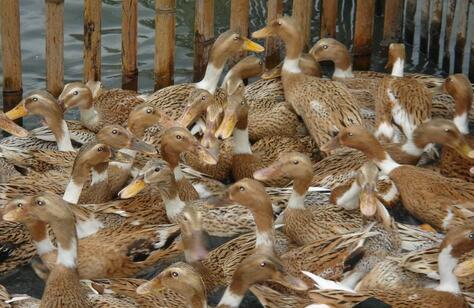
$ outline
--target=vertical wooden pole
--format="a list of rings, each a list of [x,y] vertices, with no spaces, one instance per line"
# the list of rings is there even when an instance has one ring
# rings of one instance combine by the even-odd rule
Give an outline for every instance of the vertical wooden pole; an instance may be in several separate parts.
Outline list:
[[[280,56],[279,43],[278,39],[274,37],[270,37],[266,39],[265,46],[265,65],[268,70],[274,67],[279,64],[280,60]],[[278,17],[282,16],[283,8],[283,0],[267,0],[267,22],[270,22]]]
[[[195,11],[195,20],[194,53],[194,65],[193,80],[198,81],[203,78],[208,61],[209,54],[214,38],[214,0],[196,0]]]
[[[356,6],[355,36],[354,41],[354,64],[357,69],[361,69],[366,70],[370,68],[370,62],[371,48],[373,36],[373,28],[375,8],[375,0],[358,0]]]
[[[7,111],[13,108],[22,99],[22,83],[20,30],[19,1],[17,0],[0,0],[1,10],[0,9],[1,32],[1,41],[3,73],[3,110]]]
[[[469,64],[467,71],[470,81],[474,80],[474,39],[471,35],[470,40],[471,38],[471,44],[470,49],[468,45],[467,49],[467,53],[471,52],[470,53],[470,60],[471,61],[467,60]],[[474,29],[474,3],[470,3],[469,10],[468,29]]]
[[[155,66],[154,70],[155,78],[155,90],[174,84],[174,65],[175,43],[176,0],[156,0],[155,9],[156,9],[155,28]]]
[[[235,32],[243,36],[247,37],[249,30],[249,0],[231,0],[231,8],[230,25],[230,29]],[[230,65],[234,64],[240,60],[240,59],[246,55],[246,52],[242,52],[231,59],[230,60]]]
[[[58,97],[63,88],[64,68],[64,0],[46,0],[45,6],[46,12],[46,78],[47,90],[53,95]]]
[[[424,0],[422,1],[421,24],[421,32],[420,49],[422,52],[426,54],[428,50],[429,30],[429,23],[430,5],[430,1],[428,0]]]
[[[122,3],[122,55],[122,88],[136,91],[138,87],[137,53],[137,12],[138,14],[137,0],[123,0]]]
[[[413,44],[413,40],[415,29],[415,22],[416,4],[417,0],[407,0],[406,2],[405,15],[404,24],[405,22],[405,29],[404,38],[405,42],[411,45]]]
[[[452,71],[451,62],[451,57],[454,57],[454,54],[452,54],[450,46],[451,35],[453,30],[454,17],[456,4],[456,0],[445,0],[447,3],[447,11],[442,14],[446,14],[446,25],[445,32],[444,49],[443,62],[442,67],[444,70],[449,72]]]
[[[337,17],[338,9],[338,0],[323,0],[322,5],[321,32],[320,34],[321,38],[328,37],[335,38],[336,32]]]
[[[397,43],[402,41],[402,34],[403,12],[403,0],[390,0],[386,1],[385,0],[384,18],[383,39],[382,44],[387,46],[391,43]]]
[[[428,47],[429,57],[436,62],[438,61],[439,52],[440,46],[439,42],[440,38],[441,25],[442,15],[442,5],[441,0],[432,0],[430,5],[432,6],[430,9],[432,12],[430,23],[430,43]]]
[[[101,1],[93,0],[85,0],[84,5],[84,81],[86,82],[90,80],[99,81],[101,77]]]
[[[454,72],[462,72],[464,48],[466,43],[466,33],[467,29],[466,29],[468,18],[467,20],[469,9],[469,4],[468,0],[459,0],[458,3],[459,7],[456,7],[457,13],[460,14],[456,28],[455,39],[455,44],[454,57],[455,55],[454,64]]]
[[[311,23],[311,16],[312,10],[313,0],[297,0],[293,2],[292,15],[295,20],[300,27],[301,32],[303,37],[303,41],[305,44],[305,50],[309,45],[310,41]]]

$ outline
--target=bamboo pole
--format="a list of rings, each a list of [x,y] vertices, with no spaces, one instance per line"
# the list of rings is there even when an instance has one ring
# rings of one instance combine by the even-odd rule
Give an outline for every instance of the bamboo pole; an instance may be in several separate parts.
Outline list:
[[[354,42],[354,63],[356,68],[365,70],[369,68],[370,64],[370,60],[371,48],[373,36],[373,27],[375,8],[375,0],[358,0],[356,7],[355,35]]]
[[[15,107],[22,97],[22,79],[21,56],[20,29],[19,2],[18,0],[0,0],[1,8],[0,12],[1,28],[2,51],[3,79],[3,110],[7,111]]]
[[[156,0],[155,7],[156,11],[155,24],[155,60],[154,64],[155,86],[155,90],[174,84],[174,65],[175,43],[176,4],[176,0]]]
[[[444,51],[442,68],[446,71],[452,71],[451,62],[451,57],[454,56],[451,52],[450,47],[451,34],[453,30],[454,15],[455,13],[456,0],[444,0],[447,1],[447,10],[442,14],[446,14],[446,26],[445,30]]]
[[[122,0],[122,46],[121,44],[122,51],[122,88],[136,91],[138,87],[137,53],[137,15],[138,13],[137,0]]]
[[[279,42],[277,38],[273,37],[266,38],[265,47],[265,65],[268,70],[274,67],[279,64],[280,60]],[[270,22],[278,17],[282,16],[283,8],[283,0],[267,0],[267,22]]]
[[[53,96],[59,96],[64,86],[64,51],[64,0],[45,0],[46,18],[46,79],[47,89]]]
[[[296,22],[299,26],[303,37],[303,41],[305,44],[305,50],[309,45],[310,41],[311,23],[311,16],[312,10],[313,0],[297,0],[293,2],[292,15]]]
[[[249,30],[249,0],[231,0],[231,8],[230,25],[230,29],[235,32],[243,36],[247,37]],[[244,51],[233,57],[230,61],[230,65],[234,64],[246,55],[246,52]]]
[[[338,0],[322,0],[322,7],[321,12],[322,10],[321,27],[321,32],[320,34],[321,38],[328,37],[335,38],[336,32],[337,17],[338,7]]]
[[[384,18],[383,38],[382,45],[387,46],[391,43],[397,42],[397,43],[402,41],[402,34],[403,12],[403,0],[391,0],[389,1],[385,1]]]
[[[194,53],[194,65],[193,80],[198,81],[203,78],[208,61],[209,54],[214,38],[214,0],[196,0],[195,13],[195,20]]]
[[[85,0],[84,5],[84,78],[85,82],[90,80],[99,81],[101,77],[101,1],[93,0]]]
[[[441,0],[432,0],[430,9],[432,12],[430,23],[430,42],[428,47],[429,53],[429,58],[433,59],[436,63],[438,61],[440,44],[439,45],[441,27],[442,13],[442,5]]]
[[[468,0],[459,0],[458,5],[461,7],[457,8],[459,14],[460,14],[456,28],[457,30],[455,34],[455,44],[454,57],[455,55],[454,64],[454,72],[460,72],[462,71],[464,56],[463,58],[465,44],[466,44],[467,19],[469,10],[469,4]]]

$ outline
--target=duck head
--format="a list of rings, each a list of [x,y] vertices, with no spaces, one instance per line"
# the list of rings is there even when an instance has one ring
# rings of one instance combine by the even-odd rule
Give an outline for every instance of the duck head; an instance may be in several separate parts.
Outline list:
[[[376,191],[376,187],[379,170],[376,165],[372,162],[365,162],[362,166],[358,171],[356,178],[357,184],[361,187],[361,191],[359,195],[359,202],[361,213],[366,217],[373,217],[376,213],[379,200],[377,198]]]
[[[85,84],[81,82],[75,82],[69,83],[64,86],[63,90],[58,99],[59,102],[65,111],[66,110],[76,107],[83,109],[89,109],[93,106],[93,102],[94,98],[98,96],[101,90],[102,84],[98,81],[90,81]]]
[[[259,170],[253,173],[254,178],[260,181],[266,181],[274,178],[287,177],[293,179],[312,179],[313,173],[312,163],[308,156],[304,154],[297,152],[287,152],[285,153],[281,153],[276,161],[269,166],[263,169]]]
[[[192,90],[190,94],[185,103],[185,108],[178,122],[180,126],[187,127],[196,121],[196,119],[202,115],[206,110],[214,101],[214,95],[204,89],[197,88]]]
[[[156,154],[157,152],[154,146],[140,140],[136,137],[127,129],[118,125],[109,125],[102,128],[96,135],[96,139],[100,142],[106,144],[115,149],[127,149],[147,154]]]
[[[466,76],[462,74],[456,74],[448,76],[442,86],[445,91],[452,96],[455,102],[455,113],[453,121],[454,121],[456,125],[463,134],[469,134],[469,113],[471,109],[472,105],[473,97],[473,92],[472,87],[470,82]]]
[[[405,49],[405,45],[401,43],[391,43],[389,46],[388,59],[387,63],[385,67],[387,69],[392,69],[392,76],[401,77],[403,77],[405,57],[406,57]]]
[[[228,97],[228,102],[225,108],[224,113],[224,117],[216,133],[216,137],[220,139],[226,139],[230,137],[234,129],[246,130],[248,123],[248,118],[249,106],[246,99],[243,95],[243,84],[240,79],[235,86],[229,87],[228,91],[231,89],[236,89],[234,93]]]
[[[242,79],[245,79],[253,77],[258,76],[262,73],[264,68],[264,64],[262,60],[255,56],[251,55],[242,59],[229,70],[224,79],[221,86],[224,90],[226,87],[226,82],[229,78],[234,77]]]
[[[183,211],[183,219],[180,220],[181,238],[181,242],[185,257],[187,263],[191,264],[205,259],[208,253],[205,243],[204,239],[204,235],[202,231],[202,215],[200,212],[189,206],[187,206]]]
[[[174,120],[165,113],[155,106],[145,103],[137,106],[130,112],[127,123],[127,127],[133,134],[139,138],[143,138],[146,129],[153,126],[158,124],[165,128],[170,128],[178,125]]]
[[[218,145],[219,145],[218,140],[216,137],[216,133],[223,118],[224,111],[222,107],[217,105],[212,105],[207,109],[206,118],[206,122],[205,120],[206,126],[203,136],[201,140],[201,144],[206,148],[211,150],[214,149],[219,150]],[[212,153],[216,158],[218,155],[218,153]]]
[[[24,204],[30,203],[32,196],[22,196],[10,200],[4,207],[2,211],[3,215],[3,219],[7,221],[11,221],[21,223],[31,223],[37,220],[33,215],[24,208]]]
[[[135,196],[144,189],[147,184],[154,184],[160,187],[168,187],[174,183],[174,178],[172,170],[168,167],[166,161],[154,159],[147,162],[143,168],[139,172],[132,182],[122,189],[118,194],[121,199],[126,199],[131,198]]]

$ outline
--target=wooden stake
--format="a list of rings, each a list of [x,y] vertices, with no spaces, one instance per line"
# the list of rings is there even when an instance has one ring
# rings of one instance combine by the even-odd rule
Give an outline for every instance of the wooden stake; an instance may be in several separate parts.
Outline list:
[[[231,0],[231,8],[230,25],[230,29],[235,32],[243,36],[247,37],[249,30],[249,0]],[[242,58],[246,55],[246,52],[241,52],[230,60],[229,62],[231,66],[236,63]]]
[[[311,16],[313,4],[313,0],[298,0],[293,2],[292,15],[295,20],[300,27],[301,32],[303,37],[303,40],[305,44],[305,50],[309,45],[310,41],[311,23]]]
[[[196,0],[195,13],[195,25],[194,48],[194,66],[193,79],[195,82],[200,80],[203,78],[207,64],[210,50],[214,41],[214,0]]]
[[[338,9],[338,0],[323,0],[322,3],[321,15],[322,13],[321,22],[321,35],[320,33],[321,38],[330,37],[335,38],[336,32],[337,17]]]
[[[442,16],[442,5],[441,0],[433,0],[430,5],[433,6],[429,9],[432,11],[432,16],[430,22],[430,35],[429,51],[429,56],[436,64],[438,61],[440,45],[439,43],[440,37],[441,24]]]
[[[361,69],[368,69],[370,66],[370,60],[371,48],[373,36],[373,25],[375,9],[375,0],[358,0],[356,8],[355,34],[354,43],[354,63],[356,68]]]
[[[391,43],[397,43],[402,41],[402,34],[403,12],[403,0],[388,0],[390,1],[385,1],[384,18],[383,40],[382,43],[383,45],[387,46]]]
[[[84,81],[86,82],[90,80],[99,81],[101,77],[101,1],[93,0],[85,0],[84,3]]]
[[[1,38],[3,74],[3,110],[7,111],[15,107],[22,97],[22,77],[21,58],[20,29],[19,2],[18,0],[1,0],[0,21],[1,19]]]
[[[155,66],[154,70],[155,78],[155,90],[174,84],[174,64],[175,42],[176,4],[176,0],[156,0],[155,9],[156,7],[155,30]]]
[[[265,65],[268,70],[274,67],[279,64],[280,60],[280,56],[279,41],[276,37],[270,37],[266,39],[265,46]],[[278,17],[282,16],[283,8],[283,0],[267,0],[267,22],[270,22]]]
[[[45,0],[46,18],[46,78],[47,90],[53,95],[57,97],[62,91],[64,84],[64,29],[64,0]]]
[[[455,56],[451,53],[450,46],[450,42],[451,36],[453,29],[454,16],[455,12],[456,0],[444,0],[447,1],[447,11],[442,13],[446,15],[446,25],[445,32],[444,49],[443,62],[442,67],[444,71],[453,72],[453,67],[451,67],[451,62],[450,58]]]
[[[460,7],[456,9],[456,13],[460,14],[456,28],[457,31],[453,32],[455,36],[455,44],[454,57],[455,55],[454,64],[454,72],[461,72],[463,65],[463,60],[464,49],[466,42],[467,21],[469,6],[468,0],[461,0],[457,3]]]
[[[415,24],[415,20],[416,8],[417,0],[407,0],[406,3],[405,20],[404,18],[405,28],[404,39],[405,43],[412,45],[414,40]]]
[[[137,0],[123,0],[122,3],[122,72],[122,88],[136,91],[138,86],[137,54],[137,13],[138,13]]]

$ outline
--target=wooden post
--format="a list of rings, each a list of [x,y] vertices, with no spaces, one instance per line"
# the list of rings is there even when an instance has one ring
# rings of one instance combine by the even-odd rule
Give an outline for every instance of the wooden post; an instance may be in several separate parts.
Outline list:
[[[426,54],[428,50],[429,30],[429,20],[430,6],[430,2],[429,0],[425,0],[422,2],[421,21],[421,29],[420,48],[421,52],[425,53]]]
[[[176,0],[156,0],[155,7],[156,11],[155,24],[155,60],[154,64],[155,86],[155,90],[174,84],[174,65],[175,43]]]
[[[138,87],[137,53],[137,12],[138,14],[137,0],[123,0],[122,3],[122,65],[122,88],[136,91]]]
[[[383,36],[382,45],[387,46],[391,43],[400,43],[402,40],[402,34],[403,12],[403,0],[390,0],[385,2],[385,10],[383,24]]]
[[[47,89],[53,96],[59,96],[64,86],[64,40],[64,0],[45,0],[46,18],[46,79]]]
[[[405,29],[404,38],[405,42],[411,45],[413,44],[413,38],[415,30],[415,22],[416,4],[417,0],[407,0],[406,2],[405,17],[404,21],[405,25]]]
[[[235,32],[243,36],[247,37],[249,30],[249,0],[231,0],[231,8],[230,25],[230,29]],[[246,55],[246,52],[241,52],[230,60],[230,65],[237,63],[238,61]]]
[[[456,14],[460,14],[456,28],[456,32],[454,33],[455,37],[455,44],[454,57],[455,55],[454,64],[454,72],[460,72],[462,71],[464,56],[463,58],[465,43],[466,45],[466,35],[467,17],[469,9],[469,4],[468,0],[458,0],[457,6],[460,5],[456,9]]]
[[[470,53],[470,60],[468,70],[469,78],[471,81],[474,80],[474,40],[471,36],[471,42],[470,51],[468,46],[467,53],[471,52]],[[474,27],[474,3],[470,3],[469,12],[469,18],[468,23],[469,29],[473,29]]]
[[[442,5],[441,0],[432,0],[430,9],[432,13],[431,12],[430,29],[430,42],[428,48],[429,52],[429,56],[436,64],[438,61],[439,54],[440,48],[440,43],[439,45],[441,27],[442,13]]]
[[[303,37],[303,41],[305,44],[305,50],[309,45],[310,41],[311,21],[311,17],[312,10],[313,0],[297,0],[293,2],[292,15],[295,20],[300,27],[301,32]]]
[[[19,5],[19,0],[0,0],[1,10],[0,9],[1,32],[1,38],[3,74],[3,110],[7,111],[15,107],[22,97],[21,51],[20,38],[20,28]]]
[[[375,8],[375,0],[358,0],[356,6],[355,36],[354,41],[354,64],[357,69],[362,69],[367,70],[370,66],[370,60],[371,48],[373,36],[373,27]]]
[[[323,0],[322,3],[321,15],[322,13],[321,22],[321,30],[320,34],[321,38],[328,37],[335,38],[336,32],[337,17],[338,9],[338,0]]]
[[[101,77],[101,1],[93,0],[85,0],[84,3],[84,81],[86,82],[90,80],[99,81]]]
[[[210,50],[214,41],[214,0],[196,0],[195,11],[195,20],[194,53],[194,66],[193,79],[195,82],[200,80],[203,78],[207,64]]]
[[[451,59],[455,55],[451,53],[455,51],[450,49],[451,32],[453,31],[454,16],[456,4],[456,0],[445,0],[447,4],[446,8],[448,9],[442,14],[446,14],[446,26],[445,30],[444,51],[442,66],[443,70],[450,72],[452,72]]]
[[[265,66],[268,70],[272,68],[279,64],[280,60],[279,40],[274,37],[270,37],[266,39],[265,46]],[[282,15],[283,9],[283,0],[267,0],[267,22],[271,21]]]

